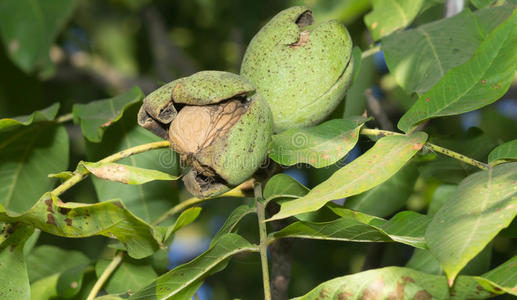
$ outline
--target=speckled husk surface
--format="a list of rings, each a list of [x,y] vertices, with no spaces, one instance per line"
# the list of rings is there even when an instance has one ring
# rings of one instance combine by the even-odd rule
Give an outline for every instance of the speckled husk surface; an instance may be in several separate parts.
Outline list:
[[[264,162],[272,132],[272,115],[269,106],[263,97],[255,91],[254,87],[244,78],[235,74],[217,71],[202,71],[187,77],[176,80],[161,87],[150,94],[145,98],[138,117],[139,124],[161,137],[171,141],[171,147],[178,152],[183,161],[189,164],[193,167],[183,178],[186,188],[195,196],[203,198],[215,196],[224,192],[250,178],[259,167]],[[232,117],[232,122],[230,127],[223,130],[216,130],[209,135],[213,137],[207,144],[195,151],[187,153],[181,153],[181,149],[169,137],[169,128],[184,106],[204,106],[223,105],[238,98],[244,108],[239,109],[244,113]],[[198,123],[197,119],[188,119],[192,122]],[[198,124],[183,124],[187,126],[195,126]],[[218,118],[211,115],[210,118]]]
[[[311,12],[308,8],[299,6],[284,10],[271,19],[254,37],[247,48],[241,68],[241,74],[252,83],[269,104],[273,113],[274,131],[278,132],[291,128],[297,128],[315,125],[325,119],[336,107],[343,98],[352,78],[353,67],[351,58],[352,42],[347,29],[336,21],[331,21],[308,27],[314,21]]]

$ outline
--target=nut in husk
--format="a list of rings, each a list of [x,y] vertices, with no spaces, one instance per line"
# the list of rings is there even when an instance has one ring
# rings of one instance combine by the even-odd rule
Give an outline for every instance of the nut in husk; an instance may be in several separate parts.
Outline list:
[[[307,7],[292,7],[281,12],[271,19],[254,37],[247,48],[241,68],[241,74],[252,83],[269,104],[273,113],[274,131],[279,132],[289,128],[297,128],[314,125],[324,120],[336,107],[344,96],[352,78],[353,64],[351,57],[352,47],[352,42],[347,29],[336,21],[331,21],[309,28],[313,21],[312,13]]]
[[[216,71],[204,71],[166,84],[146,97],[138,116],[139,124],[161,137],[170,141],[173,149],[179,154],[182,161],[192,168],[183,178],[186,188],[195,196],[204,198],[220,194],[245,181],[255,172],[264,161],[272,130],[272,118],[270,109],[265,100],[257,93],[249,82],[238,75]]]

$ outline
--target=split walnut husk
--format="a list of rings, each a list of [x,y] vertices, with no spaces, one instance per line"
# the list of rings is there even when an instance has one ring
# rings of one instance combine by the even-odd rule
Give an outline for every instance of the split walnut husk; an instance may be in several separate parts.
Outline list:
[[[272,117],[268,104],[255,90],[251,84],[241,77],[231,73],[215,71],[204,71],[166,84],[146,97],[138,116],[139,124],[161,137],[170,141],[173,149],[179,154],[182,161],[192,168],[183,178],[187,190],[197,197],[206,198],[221,194],[251,177],[264,161],[272,131]]]

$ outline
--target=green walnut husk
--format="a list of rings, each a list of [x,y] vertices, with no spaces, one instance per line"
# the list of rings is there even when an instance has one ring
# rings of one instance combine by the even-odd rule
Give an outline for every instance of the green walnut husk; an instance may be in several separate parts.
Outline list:
[[[310,26],[313,22],[312,12],[307,7],[292,7],[281,12],[271,19],[254,37],[247,48],[241,68],[241,75],[248,79],[256,88],[258,93],[265,97],[271,108],[273,115],[274,131],[278,132],[291,128],[299,128],[314,125],[324,120],[336,107],[343,98],[351,82],[353,70],[353,63],[351,58],[352,48],[352,42],[347,29],[336,21],[331,21],[315,26]]]
[[[239,75],[217,71],[203,71],[190,76],[173,81],[157,89],[146,97],[138,115],[139,124],[161,137],[170,141],[172,147],[180,156],[181,160],[192,168],[183,178],[187,190],[195,196],[205,198],[219,195],[240,184],[252,176],[264,161],[272,132],[272,115],[268,105],[249,82]]]

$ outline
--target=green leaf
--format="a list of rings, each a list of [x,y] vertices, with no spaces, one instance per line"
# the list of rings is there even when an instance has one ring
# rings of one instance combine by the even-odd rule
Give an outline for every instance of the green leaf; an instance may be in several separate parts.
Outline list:
[[[64,298],[70,298],[78,294],[81,290],[83,282],[83,279],[86,269],[90,266],[86,265],[81,265],[69,269],[62,273],[58,278],[56,283],[56,287],[57,295]]]
[[[33,232],[32,226],[21,224],[0,224],[0,299],[28,299],[30,294],[29,277],[28,279],[26,264],[24,259],[23,250],[24,244]]]
[[[151,284],[132,295],[129,299],[161,299],[173,297],[175,299],[190,299],[206,276],[211,274],[211,271],[222,262],[234,255],[239,253],[253,251],[258,251],[256,246],[254,246],[237,234],[230,233],[221,237],[215,244],[202,254],[188,263],[179,266],[159,277]],[[186,290],[190,292],[181,294]],[[194,285],[196,289],[192,288]]]
[[[16,0],[0,1],[0,33],[7,52],[13,62],[25,72],[30,72],[39,67],[48,76],[52,69],[54,68],[49,55],[50,49],[60,30],[66,21],[71,15],[76,5],[77,1],[64,0],[48,1]]]
[[[264,188],[263,195],[267,202],[276,199],[280,201],[284,199],[294,198],[298,198],[306,195],[309,191],[309,189],[290,176],[285,174],[277,174],[270,178],[267,182]]]
[[[375,41],[385,36],[386,36],[399,29],[404,28],[411,24],[411,23],[418,14],[425,0],[392,0],[388,1],[384,0],[373,0],[373,10],[364,17],[364,21],[371,33],[372,37]]]
[[[31,283],[39,280],[45,277],[48,277],[56,274],[60,274],[71,268],[89,263],[89,258],[85,256],[82,252],[70,250],[66,250],[50,245],[42,245],[33,249],[33,250],[26,258],[28,269],[29,279]]]
[[[107,293],[114,294],[129,292],[133,293],[147,285],[155,279],[156,279],[157,275],[152,266],[145,263],[145,262],[128,259],[124,259],[124,261],[120,264],[109,278],[103,288],[104,288]],[[95,272],[99,278],[111,261],[104,259],[99,261],[98,261],[95,267]]]
[[[269,146],[269,154],[271,158],[278,163],[283,165],[290,166],[300,163],[305,163],[320,168],[331,165],[338,161],[348,153],[354,147],[358,140],[360,129],[367,119],[359,116],[358,118],[342,119],[334,119],[314,127],[297,129],[289,129],[279,134],[272,136],[272,141]]]
[[[161,233],[128,211],[118,199],[94,204],[72,203],[74,202],[63,203],[56,197],[47,192],[29,211],[23,214],[8,212],[0,205],[0,221],[9,222],[21,222],[30,224],[44,231],[58,236],[78,238],[99,235],[115,238],[123,243],[130,256],[139,259],[150,255],[162,246],[163,237]]]
[[[90,141],[96,143],[101,142],[105,129],[121,119],[124,113],[132,104],[139,103],[144,97],[143,92],[137,87],[133,87],[132,89],[123,94],[111,98],[95,101],[85,104],[75,104],[73,108],[74,123],[80,123],[83,134]]]
[[[295,299],[297,300],[326,299],[374,299],[454,299],[458,300],[469,299],[485,299],[491,296],[491,292],[485,290],[482,286],[486,281],[481,278],[466,276],[460,276],[457,281],[454,287],[449,290],[445,276],[440,276],[423,273],[408,268],[398,267],[385,267],[387,268],[376,269],[336,278],[323,283],[318,286],[305,295]]]
[[[517,262],[517,255],[512,258],[496,268],[482,275],[483,278],[487,280],[492,284],[510,294],[517,296],[517,279],[515,271],[515,266]]]
[[[501,230],[509,225],[517,213],[517,185],[517,163],[509,163],[497,166],[489,170],[476,173],[463,180],[449,199],[436,214],[426,232],[426,238],[431,252],[439,261],[451,282],[463,267],[485,247]]]
[[[330,201],[359,194],[372,188],[386,181],[406,164],[406,162],[422,148],[427,138],[427,134],[422,132],[418,132],[413,135],[407,136],[389,136],[379,139],[374,146],[361,156],[337,171],[328,179],[311,190],[308,194],[301,198],[285,202],[281,204],[280,211],[269,220],[280,219],[302,213],[313,211],[320,208]]]
[[[245,205],[247,204],[239,206],[233,210],[229,217],[225,221],[225,222],[213,238],[210,245],[214,245],[221,237],[229,233],[233,232],[238,223],[246,216],[256,212],[255,206],[251,205]]]
[[[339,212],[342,216],[341,218],[327,222],[313,222],[299,221],[289,225],[280,231],[270,234],[274,238],[297,238],[364,242],[398,242],[422,249],[426,248],[425,242],[423,237],[427,226],[430,221],[427,217],[414,212],[408,211],[400,212],[391,219],[389,221],[342,208]]]
[[[509,88],[515,72],[517,61],[517,10],[515,10],[510,17],[494,29],[480,45],[472,57],[463,64],[452,69],[440,79],[436,85],[422,95],[408,111],[403,115],[398,124],[399,129],[407,132],[420,122],[430,118],[442,116],[455,115],[471,111],[482,107],[494,102],[504,95]]]
[[[155,181],[142,185],[128,185],[92,177],[99,201],[105,201],[111,199],[120,198],[127,208],[138,217],[149,223],[154,221],[178,202],[178,187],[175,182],[165,181]],[[87,156],[89,161],[98,161],[112,154],[134,146],[161,140],[153,134],[136,124],[136,114],[139,108],[139,104],[134,104],[126,110],[121,120],[106,129],[101,143],[86,143]],[[129,166],[155,170],[174,175],[178,173],[179,158],[171,149],[158,149],[129,157],[119,161],[119,163]]]
[[[0,132],[7,129],[18,126],[27,126],[33,124],[31,123],[46,121],[52,121],[56,116],[60,106],[59,103],[55,103],[50,106],[42,110],[36,111],[29,115],[20,116],[12,118],[4,118],[0,119]]]
[[[49,276],[30,284],[30,300],[43,300],[52,299],[58,296],[58,293],[56,288],[57,284],[60,274],[56,274]]]
[[[195,221],[201,212],[202,208],[200,207],[191,207],[182,212],[178,218],[176,220],[174,224],[168,227],[161,227],[160,229],[164,232],[164,236],[163,240],[165,241],[168,240],[171,235],[180,229],[190,224]]]
[[[489,164],[492,166],[509,161],[513,161],[517,160],[517,139],[512,141],[511,141],[498,146],[489,153],[488,160]]]
[[[79,166],[85,168],[95,176],[101,179],[135,185],[143,184],[155,180],[177,180],[180,176],[174,176],[160,171],[141,168],[115,163],[90,162],[80,162]]]
[[[347,198],[344,204],[344,207],[357,211],[381,217],[389,216],[398,211],[404,207],[408,198],[413,192],[413,188],[418,175],[415,165],[411,164],[408,164],[385,182],[369,190],[358,195]]]
[[[476,8],[480,9],[488,6],[492,4],[496,0],[470,0],[470,1]]]
[[[473,13],[467,9],[455,16],[420,26],[414,29],[393,34],[383,39],[382,44],[386,62],[391,74],[395,76],[396,81],[409,93],[423,94],[432,87],[451,69],[464,63],[470,59],[480,44],[491,30],[511,14],[511,8],[505,6],[483,10]]]
[[[69,153],[69,138],[64,127],[60,125],[50,125],[36,124],[28,127],[23,127],[5,132],[0,132],[0,204],[11,211],[20,212],[28,210],[43,194],[53,187],[52,180],[46,176],[50,173],[55,173],[67,168]]]

